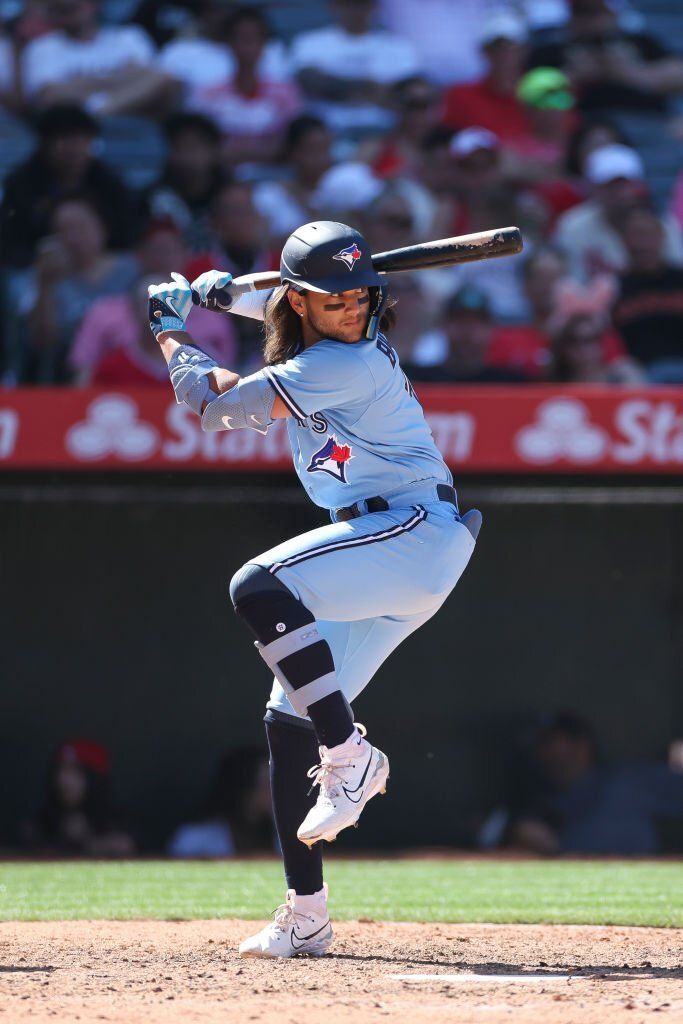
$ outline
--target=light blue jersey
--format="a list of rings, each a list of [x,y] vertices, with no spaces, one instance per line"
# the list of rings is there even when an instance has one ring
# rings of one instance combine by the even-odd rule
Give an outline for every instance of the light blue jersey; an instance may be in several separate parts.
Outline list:
[[[467,565],[475,546],[475,538],[462,522],[455,502],[439,495],[439,484],[452,484],[452,476],[435,445],[421,406],[385,337],[376,340],[347,343],[323,339],[285,362],[267,367],[251,376],[268,382],[291,413],[287,425],[296,471],[312,501],[325,509],[336,509],[379,495],[387,500],[387,510],[370,512],[304,533],[250,559],[280,580],[315,617],[317,629],[332,651],[338,686],[350,702],[357,697],[392,650],[440,608]],[[267,295],[257,293],[239,297],[232,312],[261,319]],[[268,706],[271,711],[301,718],[276,677]]]
[[[420,404],[399,363],[397,354],[382,334],[377,341],[360,341],[352,344],[323,339],[286,362],[265,368],[262,372],[292,414],[287,423],[295,470],[313,502],[326,510],[349,505],[364,498],[388,495],[415,481],[430,479],[451,484],[453,479],[437,448]]]

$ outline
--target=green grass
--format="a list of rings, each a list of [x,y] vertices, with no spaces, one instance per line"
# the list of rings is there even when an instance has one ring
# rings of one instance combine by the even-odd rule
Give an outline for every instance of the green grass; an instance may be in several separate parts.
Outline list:
[[[668,862],[564,862],[404,859],[399,860],[331,861],[326,868],[335,919],[364,918],[401,921],[552,923],[683,926],[683,864]],[[0,863],[0,920],[262,918],[282,900],[283,888],[280,865],[274,861],[244,862],[139,862]]]

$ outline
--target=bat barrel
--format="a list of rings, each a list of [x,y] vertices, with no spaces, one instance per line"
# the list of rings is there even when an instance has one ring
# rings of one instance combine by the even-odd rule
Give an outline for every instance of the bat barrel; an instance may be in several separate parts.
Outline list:
[[[522,251],[523,243],[519,228],[512,226],[493,230],[427,242],[371,256],[373,265],[379,272],[393,272],[405,270],[416,270],[481,260],[516,254]]]

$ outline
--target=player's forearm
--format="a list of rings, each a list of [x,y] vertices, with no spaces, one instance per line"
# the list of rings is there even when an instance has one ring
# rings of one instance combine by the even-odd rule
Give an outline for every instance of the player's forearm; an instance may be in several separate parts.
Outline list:
[[[183,345],[189,345],[197,349],[199,347],[188,332],[177,331],[161,332],[157,338],[161,351],[169,367],[173,356]],[[234,387],[240,380],[239,374],[224,368],[217,367],[206,375],[210,390],[217,395],[222,394]],[[209,402],[207,400],[202,403],[201,411],[204,411]]]

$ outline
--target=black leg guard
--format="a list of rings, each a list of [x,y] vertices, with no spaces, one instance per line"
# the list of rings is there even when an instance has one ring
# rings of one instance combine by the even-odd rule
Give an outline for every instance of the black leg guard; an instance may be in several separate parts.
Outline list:
[[[314,616],[279,580],[262,567],[248,562],[234,576],[230,586],[230,595],[237,613],[260,643],[266,646],[316,621]],[[308,714],[314,726],[319,743],[329,747],[343,743],[353,732],[353,720],[349,705],[341,691],[335,690],[308,705]],[[293,689],[298,690],[334,672],[334,664],[330,648],[326,640],[319,640],[289,655],[278,662],[278,667]]]
[[[282,852],[287,886],[303,896],[320,891],[323,884],[322,843],[310,849],[297,839],[297,829],[316,800],[315,795],[308,795],[310,785],[306,770],[318,761],[317,738],[309,726],[291,718],[291,724],[285,720],[288,716],[274,717],[276,713],[269,711],[266,716],[266,731],[270,753],[270,776],[273,813]]]

